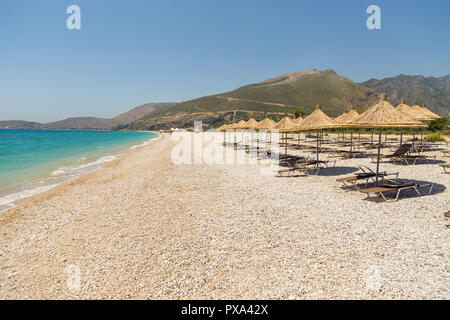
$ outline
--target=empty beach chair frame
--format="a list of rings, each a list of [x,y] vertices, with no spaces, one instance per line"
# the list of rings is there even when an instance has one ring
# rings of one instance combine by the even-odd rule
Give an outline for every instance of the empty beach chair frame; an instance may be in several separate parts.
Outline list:
[[[389,155],[380,155],[380,159],[387,159],[388,161],[396,157],[401,157],[407,154],[411,147],[411,145],[409,144],[403,144],[393,153]],[[377,156],[375,155],[373,156],[369,156],[369,157],[372,161],[372,163],[376,163],[377,159]]]
[[[364,185],[367,187],[369,183],[369,181],[374,182],[376,181],[376,173],[368,167],[363,166],[359,166],[361,173],[346,177],[336,179],[336,181],[341,182],[344,188],[350,190],[360,190],[360,182],[365,181]],[[390,180],[398,181],[399,172],[387,173],[389,172],[380,172],[379,176],[381,182],[385,180],[386,177],[391,176],[396,176]]]
[[[327,160],[323,161],[311,160],[307,161],[301,160],[299,160],[292,164],[291,164],[289,168],[283,169],[279,169],[278,172],[279,176],[293,176],[295,173],[300,172],[307,176],[312,174],[317,175],[322,167],[321,165],[326,166],[324,167],[329,167],[328,164],[334,162],[334,167],[336,162],[337,161],[331,161]],[[304,162],[299,162],[299,161],[303,161]]]
[[[392,157],[391,159],[394,164],[401,164],[403,163],[407,165],[414,165],[419,161],[434,161],[436,160],[436,156],[416,155],[403,155],[405,156],[397,157]]]
[[[441,166],[446,174],[450,173],[450,164],[441,164],[438,166]]]
[[[402,191],[409,190],[414,190],[418,196],[422,196],[419,189],[427,187],[430,187],[428,194],[431,194],[433,187],[433,183],[428,183],[421,185],[416,184],[412,183],[406,183],[402,184],[397,181],[385,180],[391,182],[391,184],[382,184],[382,186],[358,190],[360,192],[366,194],[368,198],[372,198],[373,199],[378,198],[382,198],[386,202],[397,202]],[[396,192],[396,196],[393,198],[387,198],[384,193]]]

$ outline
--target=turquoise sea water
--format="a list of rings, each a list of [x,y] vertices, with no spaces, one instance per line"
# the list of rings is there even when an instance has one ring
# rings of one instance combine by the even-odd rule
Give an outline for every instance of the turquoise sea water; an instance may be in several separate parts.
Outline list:
[[[76,176],[86,171],[93,170],[103,162],[114,159],[115,156],[137,145],[156,137],[156,134],[147,132],[131,132],[56,130],[0,130],[0,206],[6,204],[5,195],[9,196],[9,200],[20,198],[17,194],[11,198],[11,193],[16,192],[26,195],[29,188],[39,188],[60,182],[69,176]]]

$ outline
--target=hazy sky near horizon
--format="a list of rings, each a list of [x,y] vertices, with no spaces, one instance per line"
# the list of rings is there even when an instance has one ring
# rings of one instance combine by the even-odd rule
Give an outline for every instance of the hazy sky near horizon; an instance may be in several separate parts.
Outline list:
[[[46,122],[77,116],[112,117],[143,103],[152,102],[180,101],[231,90],[243,85],[260,81],[277,75],[309,69],[333,69],[339,74],[358,82],[370,79],[394,76],[400,73],[430,76],[442,76],[450,73],[450,1],[363,0],[329,1],[311,0],[280,1],[270,0],[158,0],[130,0],[126,1],[88,0],[46,0],[42,1],[0,0],[0,120],[24,120]],[[81,8],[81,30],[68,30],[66,26],[66,8],[73,3]],[[368,30],[366,9],[371,3],[381,7],[381,30]]]

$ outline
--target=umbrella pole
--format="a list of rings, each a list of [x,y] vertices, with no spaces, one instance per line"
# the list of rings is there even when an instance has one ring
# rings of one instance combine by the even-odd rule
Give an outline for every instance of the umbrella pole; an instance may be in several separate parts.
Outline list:
[[[351,139],[350,152],[352,152],[353,148],[352,144],[353,142],[353,131],[351,131],[351,137],[350,141]]]
[[[374,131],[372,128],[372,135],[371,140],[371,144],[373,144],[374,140]]]
[[[298,133],[298,146],[300,146],[300,130]]]
[[[421,128],[421,137],[420,144],[423,145],[423,128]]]
[[[400,141],[400,147],[402,145],[403,133],[403,128],[401,128]]]
[[[317,131],[317,139],[316,154],[317,161],[316,165],[318,168],[319,162],[319,131]]]
[[[412,148],[412,152],[414,152],[415,142],[415,128],[413,128],[413,133]]]
[[[380,156],[381,148],[381,143],[382,135],[381,137],[382,131],[381,126],[379,129],[379,141],[378,146],[377,159],[376,176],[376,181],[375,186],[378,187],[379,173]]]
[[[287,155],[287,131],[285,134],[285,155]]]

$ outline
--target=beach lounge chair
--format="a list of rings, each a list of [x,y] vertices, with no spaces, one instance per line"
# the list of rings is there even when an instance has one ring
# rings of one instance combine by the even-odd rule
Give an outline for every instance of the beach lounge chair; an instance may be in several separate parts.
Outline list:
[[[361,172],[354,174],[354,175],[336,179],[336,181],[341,182],[345,189],[360,190],[359,183],[365,181],[365,187],[368,187],[369,181],[376,182],[376,173],[369,168],[364,166],[359,166]],[[386,176],[396,176],[393,180],[397,181],[398,179],[399,172],[392,173],[382,172],[378,174],[382,182]]]
[[[440,165],[443,169],[445,173],[450,173],[450,168],[450,164],[440,164],[439,167]],[[447,171],[448,169],[449,171]]]
[[[368,198],[381,198],[385,200],[383,201],[389,202],[393,202],[397,201],[399,197],[401,192],[405,190],[413,190],[420,196],[422,195],[419,190],[420,188],[430,187],[428,194],[432,193],[433,183],[426,183],[421,185],[413,183],[406,182],[402,182],[397,180],[387,180],[378,187],[375,187],[358,190],[362,193],[365,193]],[[385,194],[391,192],[396,192],[395,198],[388,199]]]
[[[358,156],[364,156],[365,154],[364,152],[360,151],[355,151],[337,150],[330,151],[334,156],[339,157],[343,159],[353,159],[357,157]]]
[[[415,165],[417,161],[432,161],[436,160],[436,155],[432,156],[427,156],[422,154],[416,155],[405,154],[405,155],[397,157],[392,157],[391,159],[394,164],[397,163],[404,163],[407,165]]]
[[[334,167],[337,161],[323,160],[308,160],[304,162],[299,162],[297,161],[288,168],[284,169],[279,169],[278,172],[279,176],[291,176],[297,173],[302,173],[305,175],[311,175],[313,172],[316,176],[322,167],[331,167],[328,165],[332,162]]]
[[[443,151],[442,151],[444,155],[444,157],[449,157],[450,155],[450,150],[445,150]]]
[[[410,149],[413,146],[410,144],[403,144],[393,153],[389,155],[385,155],[381,154],[380,157],[380,159],[389,159],[401,157],[407,154]],[[376,162],[377,158],[377,155],[373,155],[375,156],[369,156],[370,159],[372,159],[372,162]]]

